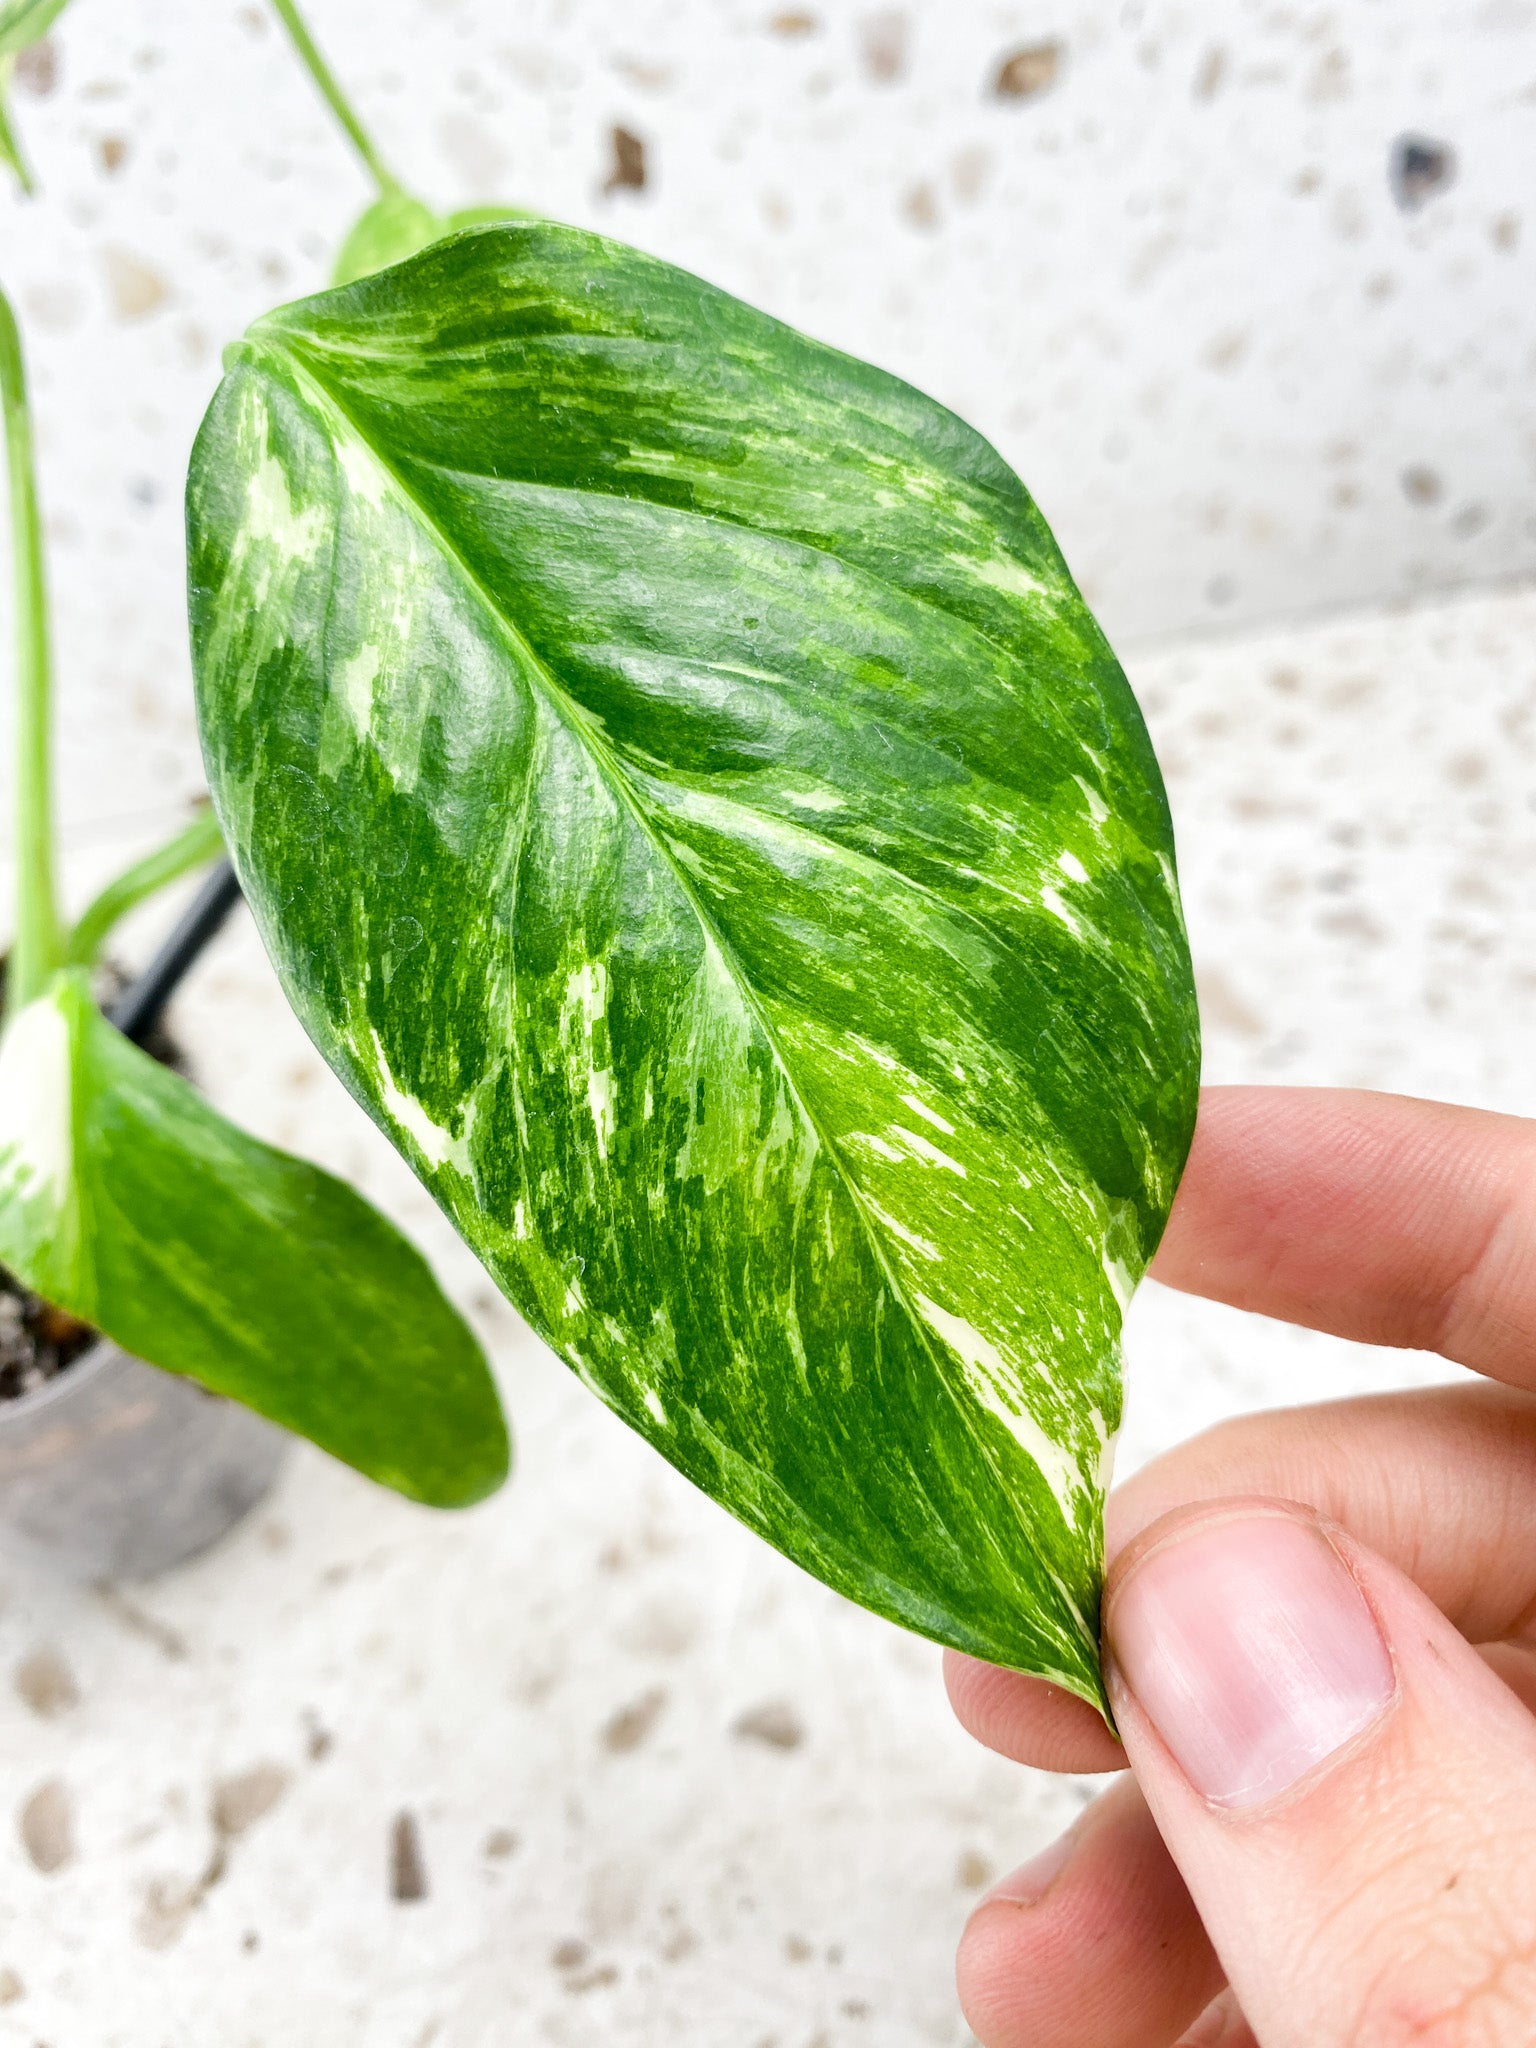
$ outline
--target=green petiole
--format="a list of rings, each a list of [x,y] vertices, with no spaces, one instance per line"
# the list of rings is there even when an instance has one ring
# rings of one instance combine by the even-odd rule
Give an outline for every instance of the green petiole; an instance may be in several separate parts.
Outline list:
[[[107,884],[68,934],[61,921],[56,886],[51,743],[51,657],[45,571],[30,414],[20,333],[9,301],[0,290],[0,405],[4,418],[16,619],[14,821],[16,914],[6,982],[7,1010],[13,1014],[42,994],[61,967],[94,965],[105,937],[122,916],[164,886],[220,853],[222,841],[212,811],[203,812],[169,841]]]
[[[35,193],[36,187],[29,165],[21,150],[11,119],[8,101],[9,82],[13,64],[10,60],[0,61],[0,160],[9,165],[23,193],[29,197]]]
[[[18,1010],[42,992],[64,960],[55,882],[50,735],[51,664],[41,527],[37,497],[31,425],[20,337],[10,302],[0,290],[0,404],[4,417],[16,619],[15,729],[15,789],[16,925],[8,972],[9,1008]]]
[[[96,963],[106,937],[121,918],[153,894],[221,853],[223,842],[213,811],[204,810],[176,835],[106,885],[74,925],[65,945],[65,965],[90,967]]]
[[[377,149],[316,45],[292,0],[272,0],[273,5],[317,88],[351,141],[382,195],[389,195],[403,189],[384,163]]]

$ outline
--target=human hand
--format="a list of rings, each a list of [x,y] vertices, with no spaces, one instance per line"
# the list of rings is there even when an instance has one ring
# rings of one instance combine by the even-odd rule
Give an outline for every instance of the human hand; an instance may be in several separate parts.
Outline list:
[[[1076,1773],[1130,1769],[1062,1840],[983,1899],[966,1928],[958,1958],[962,2005],[984,2048],[1527,2048],[1536,2040],[1536,1144],[1536,1122],[1361,1092],[1232,1088],[1205,1091],[1193,1152],[1153,1273],[1170,1285],[1359,1340],[1439,1351],[1503,1385],[1446,1387],[1248,1417],[1220,1426],[1142,1470],[1110,1499],[1104,1636],[1122,1752],[1087,1705],[1038,1681],[949,1654],[945,1673],[958,1717],[980,1740],[1023,1763]]]

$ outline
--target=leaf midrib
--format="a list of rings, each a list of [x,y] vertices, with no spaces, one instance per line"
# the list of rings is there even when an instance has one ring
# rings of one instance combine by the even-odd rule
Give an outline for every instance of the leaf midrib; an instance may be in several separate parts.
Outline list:
[[[1026,685],[1030,679],[1018,654],[967,611],[938,601],[931,591],[905,584],[862,559],[850,559],[802,530],[789,534],[757,525],[720,505],[702,511],[692,506],[666,505],[642,491],[637,500],[683,516],[695,516],[757,535],[779,539],[800,546],[848,572],[866,575],[874,582],[969,633],[994,652],[1011,678],[1016,672]],[[554,491],[606,501],[626,494],[598,491],[576,483],[547,484],[526,473],[506,474],[464,469],[424,455],[414,455],[411,460],[448,478]],[[317,368],[306,369],[297,349],[285,358],[327,393],[366,447],[375,447]],[[1061,615],[1063,602],[1079,595],[1064,562],[1053,564],[1066,586],[1059,594],[1042,588],[1038,596],[1055,620]],[[317,341],[313,354],[333,358],[353,354],[370,360],[369,351],[327,348]],[[940,485],[947,481],[925,460],[910,463],[911,470]],[[1024,575],[1034,578],[1035,570],[1009,545],[1008,556]],[[640,478],[647,477],[643,447],[632,461],[629,472]],[[877,416],[851,405],[844,408],[879,427],[887,426]],[[646,343],[661,353],[681,353],[682,343]],[[908,445],[922,453],[911,437],[886,427]],[[388,467],[404,491],[409,489],[392,461]],[[435,533],[442,530],[426,512],[422,512]],[[977,485],[1001,502],[1002,494]],[[412,491],[413,504],[421,502]]]
[[[696,506],[667,504],[643,491],[631,498],[627,493],[602,491],[580,483],[547,483],[527,474],[506,475],[458,468],[426,456],[412,456],[413,461],[451,480],[459,479],[537,491],[541,490],[602,502],[638,502],[679,517],[693,517],[804,549],[850,574],[859,575],[970,634],[997,655],[1011,681],[1015,674],[1027,686],[1031,680],[1018,654],[966,612],[938,602],[929,590],[908,586],[866,560],[847,557],[804,531],[787,532],[755,524],[721,505],[702,510]],[[639,478],[649,478],[641,452],[628,472]],[[1025,575],[1031,573],[1029,566],[1010,551],[1010,556]]]
[[[1018,658],[962,613],[953,612],[859,561],[852,561],[798,534],[786,535],[756,526],[725,511],[702,512],[690,507],[668,506],[663,509],[680,519],[695,519],[718,524],[766,541],[773,540],[804,550],[834,563],[852,576],[864,576],[966,631],[974,634],[977,640],[994,649],[1011,668]],[[824,850],[829,859],[848,859],[850,863],[862,863],[979,932],[988,943],[1002,950],[1043,996],[1048,993],[1011,936],[1000,934],[967,906],[951,903],[918,879],[826,836],[800,820],[775,820],[802,835]],[[502,484],[514,490],[550,491],[565,497],[606,505],[617,495],[574,484],[544,484],[527,477],[496,477],[483,472],[462,470],[426,457],[412,457],[412,461],[451,481],[461,479]],[[386,464],[390,474],[432,532],[443,540],[492,612],[501,620],[503,616],[480,581],[392,462]],[[1098,1072],[1105,1073],[1102,1057],[1085,1034],[1077,1033],[1083,1059]],[[615,774],[628,784],[623,763],[607,741],[593,738],[593,751],[600,751],[612,762]],[[338,398],[336,406],[365,445],[377,455],[374,443],[362,435],[356,421]],[[570,706],[576,717],[585,724],[588,714],[550,677],[551,685]],[[548,674],[546,666],[520,634],[506,622],[541,673]],[[712,918],[700,907],[700,913],[724,950],[729,951]],[[698,901],[680,865],[673,858],[672,867],[689,890],[691,902]],[[741,805],[751,816],[763,816],[749,805]],[[644,497],[637,502],[655,506],[655,500]],[[987,787],[1001,787],[987,778]],[[1001,889],[1001,885],[987,881],[986,885]],[[731,797],[716,800],[735,803]],[[691,787],[679,778],[680,786]]]
[[[1067,1613],[1077,1618],[1091,1655],[1096,1645],[1073,1595],[1049,1563],[1018,1507],[987,1441],[963,1405],[946,1361],[938,1355],[936,1335],[914,1308],[836,1142],[829,1137],[802,1092],[777,1035],[725,934],[719,929],[682,866],[652,822],[624,771],[578,701],[571,697],[501,607],[454,542],[383,449],[365,434],[339,395],[296,355],[283,351],[277,359],[324,412],[327,408],[390,478],[420,524],[455,565],[466,586],[531,673],[542,682],[552,709],[565,721],[598,764],[618,801],[622,803],[673,879],[703,929],[717,947],[739,997],[763,1033],[790,1094],[834,1168],[857,1217],[879,1271],[926,1354],[963,1427],[994,1474],[1033,1556],[1056,1587]]]

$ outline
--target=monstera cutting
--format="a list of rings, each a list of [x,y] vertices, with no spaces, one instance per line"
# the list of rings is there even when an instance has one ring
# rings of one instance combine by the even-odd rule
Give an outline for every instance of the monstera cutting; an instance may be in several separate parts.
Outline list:
[[[1036,507],[1001,457],[941,405],[665,264],[576,229],[531,222],[458,234],[391,270],[264,317],[235,349],[194,451],[188,501],[193,650],[206,759],[221,825],[286,991],[318,1047],[414,1167],[512,1301],[591,1388],[697,1484],[826,1583],[913,1630],[1103,1702],[1096,1647],[1103,1493],[1119,1416],[1121,1311],[1160,1236],[1194,1123],[1198,1034],[1166,802],[1139,712]]]
[[[9,304],[0,294],[0,390],[5,412],[17,633],[15,788],[16,930],[7,963],[0,1073],[0,1279],[13,1301],[16,1281],[44,1315],[62,1312],[73,1328],[103,1333],[127,1352],[237,1399],[404,1493],[445,1506],[475,1500],[493,1489],[507,1470],[507,1437],[494,1387],[476,1341],[413,1248],[348,1186],[236,1130],[183,1080],[122,1036],[98,1009],[92,972],[117,918],[151,893],[220,852],[219,832],[206,814],[105,888],[72,928],[59,916],[52,798],[50,653],[42,542],[20,340]]]

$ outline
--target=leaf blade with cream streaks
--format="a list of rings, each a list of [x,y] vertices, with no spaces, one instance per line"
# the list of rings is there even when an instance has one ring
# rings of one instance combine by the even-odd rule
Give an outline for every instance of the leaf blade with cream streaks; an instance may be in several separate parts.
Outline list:
[[[280,975],[315,1041],[407,1155],[514,1301],[596,1390],[696,1481],[840,1590],[941,1640],[1054,1677],[1094,1699],[1103,1465],[1117,1421],[1120,1300],[1156,1244],[1189,1139],[1198,1054],[1162,785],[1129,691],[1024,488],[980,438],[920,394],[618,244],[541,223],[455,237],[381,277],[274,314],[251,331],[203,426],[188,493],[194,640],[205,748],[219,813]]]
[[[506,1475],[509,1444],[495,1389],[479,1347],[414,1248],[351,1188],[312,1165],[266,1146],[228,1123],[184,1081],[121,1036],[94,1007],[84,972],[74,969],[9,1019],[0,1042],[0,1263],[29,1287],[146,1360],[241,1401],[413,1499],[451,1507],[483,1499]]]

